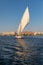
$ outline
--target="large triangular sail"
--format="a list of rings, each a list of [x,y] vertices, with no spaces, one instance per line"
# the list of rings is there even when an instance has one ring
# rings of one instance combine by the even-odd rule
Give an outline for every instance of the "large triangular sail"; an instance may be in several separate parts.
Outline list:
[[[20,35],[20,34],[27,25],[29,22],[29,17],[30,19],[29,14],[28,7],[27,7],[22,17],[18,30],[17,34]]]

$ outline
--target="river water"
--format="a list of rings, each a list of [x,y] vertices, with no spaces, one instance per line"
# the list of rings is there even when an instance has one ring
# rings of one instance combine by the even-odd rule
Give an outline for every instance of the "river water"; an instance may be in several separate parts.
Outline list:
[[[27,36],[22,39],[17,39],[13,36],[0,36],[0,65],[43,65],[43,36]]]

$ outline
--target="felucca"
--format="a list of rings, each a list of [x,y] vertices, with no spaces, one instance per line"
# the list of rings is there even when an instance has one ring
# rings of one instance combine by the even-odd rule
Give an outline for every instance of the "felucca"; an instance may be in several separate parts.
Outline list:
[[[19,25],[16,38],[22,38],[21,33],[28,24],[29,22],[30,17],[29,16],[29,11],[27,6],[26,10],[25,10],[21,20]]]

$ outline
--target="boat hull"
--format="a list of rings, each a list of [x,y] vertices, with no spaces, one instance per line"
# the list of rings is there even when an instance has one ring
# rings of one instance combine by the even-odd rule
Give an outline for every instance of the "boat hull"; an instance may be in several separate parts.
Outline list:
[[[18,39],[20,39],[24,36],[14,36]]]

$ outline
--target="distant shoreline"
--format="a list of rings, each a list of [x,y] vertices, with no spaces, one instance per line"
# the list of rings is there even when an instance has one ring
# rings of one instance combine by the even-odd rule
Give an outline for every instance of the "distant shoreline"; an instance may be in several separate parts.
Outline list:
[[[43,35],[43,32],[35,32],[28,31],[24,32],[21,32],[21,35],[27,36],[28,35]],[[0,36],[16,36],[18,34],[15,32],[2,32],[1,34],[0,32]]]

